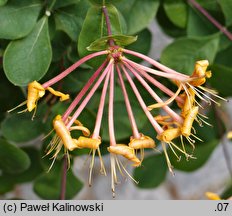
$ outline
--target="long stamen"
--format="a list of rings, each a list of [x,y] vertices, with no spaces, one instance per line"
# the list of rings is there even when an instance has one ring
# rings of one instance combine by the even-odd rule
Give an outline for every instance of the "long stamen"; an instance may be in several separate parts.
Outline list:
[[[116,144],[115,134],[114,129],[114,120],[113,111],[114,95],[114,71],[112,68],[110,76],[110,85],[109,96],[109,100],[108,117],[109,133],[110,140],[110,144],[111,146],[115,146]]]
[[[90,54],[84,57],[72,65],[64,71],[57,76],[48,81],[41,85],[45,88],[45,89],[50,86],[54,84],[59,81],[65,77],[78,67],[85,62],[93,58],[101,55],[105,55],[108,54],[108,51],[104,50],[106,51],[101,51]]]
[[[113,195],[114,198],[115,196],[115,183],[117,183],[117,178],[115,166],[115,155],[111,154],[110,153],[111,168],[111,187]]]
[[[100,97],[100,102],[97,115],[94,129],[92,136],[92,138],[97,138],[99,137],[101,124],[104,108],[105,100],[106,95],[109,82],[109,78],[111,73],[111,71],[109,71],[106,77],[102,91],[101,98]]]
[[[161,142],[161,143],[165,156],[170,173],[171,172],[173,176],[175,175],[172,168],[173,168],[171,163],[167,152],[166,143],[165,142]]]
[[[131,66],[126,63],[125,64],[127,67],[139,81],[148,91],[155,100],[159,103],[164,103],[163,101],[152,89],[141,76],[137,73],[136,72]],[[165,106],[167,105],[163,106],[163,109],[175,120],[180,123],[184,122],[183,121],[183,120],[180,116],[167,106]]]
[[[76,111],[73,115],[69,122],[68,122],[67,126],[68,130],[75,121],[80,114],[91,98],[99,86],[106,75],[111,69],[113,65],[113,59],[111,59],[108,65],[103,72],[99,78],[90,91],[86,97],[82,102]]]
[[[177,75],[180,75],[187,78],[189,76],[180,73],[172,69],[167,67],[156,61],[150,58],[149,57],[137,52],[125,49],[121,50],[125,53],[133,55],[138,57],[146,61],[156,67],[163,71],[165,71],[165,72]]]
[[[140,136],[137,126],[134,116],[130,103],[126,88],[122,77],[121,72],[118,66],[118,64],[116,67],[118,74],[121,86],[121,87],[123,94],[125,102],[128,115],[132,129],[133,133],[133,137],[136,138],[140,138]]]
[[[139,101],[140,105],[142,108],[144,112],[148,118],[150,122],[154,128],[157,132],[159,134],[161,134],[163,131],[162,127],[160,127],[160,126],[157,122],[153,117],[151,113],[147,110],[147,107],[140,94],[132,79],[127,72],[124,66],[122,64],[121,66],[122,68],[124,73],[130,84],[132,89],[134,92],[136,96],[138,101]]]
[[[64,114],[63,113],[62,120],[65,122],[71,113],[83,97],[88,90],[99,75],[102,70],[106,65],[108,61],[109,60],[105,60],[103,63],[90,78],[88,81],[76,97],[70,105]]]
[[[180,73],[176,74],[172,73],[168,73],[161,71],[150,68],[136,63],[130,60],[125,58],[124,62],[125,61],[129,63],[131,63],[131,65],[137,69],[141,69],[152,74],[163,77],[170,79],[181,81],[183,82],[189,79],[189,76],[184,75]]]

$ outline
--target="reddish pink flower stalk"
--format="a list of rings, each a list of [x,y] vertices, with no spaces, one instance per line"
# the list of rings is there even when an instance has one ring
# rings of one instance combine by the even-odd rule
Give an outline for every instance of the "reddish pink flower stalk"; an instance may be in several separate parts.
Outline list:
[[[78,117],[82,111],[84,109],[91,98],[101,83],[106,76],[109,71],[111,71],[113,66],[113,61],[110,61],[108,65],[103,72],[90,91],[81,104],[73,115],[71,119],[68,121],[67,128],[70,128],[71,126]]]
[[[46,89],[48,87],[52,86],[53,85],[65,77],[73,71],[78,67],[87,61],[95,57],[102,55],[106,55],[107,53],[107,51],[102,51],[94,53],[93,53],[89,55],[84,57],[72,65],[64,71],[57,76],[52,79],[48,81],[41,85]]]
[[[62,118],[65,122],[69,116],[83,97],[85,94],[89,89],[99,75],[102,70],[106,65],[107,64],[107,60],[106,59],[103,63],[96,71],[88,81],[86,84],[79,93],[73,101],[69,107],[63,115]]]
[[[211,101],[216,102],[202,91],[206,91],[211,94],[216,96],[214,92],[201,86],[205,82],[205,78],[211,75],[206,71],[207,65],[207,61],[200,61],[196,63],[195,70],[191,76],[186,75],[169,68],[150,58],[137,52],[121,48],[117,46],[110,46],[107,50],[94,53],[84,57],[60,74],[42,85],[35,83],[34,85],[38,86],[41,95],[52,85],[59,81],[85,62],[100,55],[106,55],[105,61],[102,64],[93,74],[62,116],[62,117],[57,116],[53,123],[57,136],[51,141],[49,153],[55,150],[54,158],[56,158],[63,145],[66,154],[76,148],[89,148],[93,154],[90,166],[90,171],[89,184],[91,184],[92,168],[93,170],[95,152],[98,151],[101,164],[101,172],[105,174],[105,170],[99,147],[101,143],[101,138],[100,131],[103,117],[108,86],[109,86],[108,123],[108,128],[110,141],[108,150],[111,154],[112,189],[114,192],[114,186],[117,181],[116,168],[117,166],[120,172],[124,172],[135,181],[126,170],[124,166],[116,156],[120,155],[132,162],[134,166],[140,166],[144,156],[143,148],[154,148],[155,144],[153,139],[139,132],[136,122],[136,117],[133,112],[125,84],[124,76],[129,83],[144,113],[153,127],[158,139],[161,141],[170,171],[172,171],[166,148],[166,144],[170,147],[171,151],[179,158],[175,149],[182,153],[188,158],[193,156],[186,153],[183,140],[183,136],[192,146],[197,135],[192,133],[192,123],[195,120],[201,123],[201,116],[197,117],[199,102],[195,100],[195,96],[207,102]],[[117,79],[119,81],[124,99],[127,112],[131,127],[132,134],[129,144],[118,144],[115,136],[114,119],[114,90]],[[92,133],[83,125],[77,119],[102,83],[104,83],[103,86],[94,128]],[[147,106],[135,84],[134,79],[137,79],[148,93],[154,99],[155,104]],[[161,77],[172,80],[177,86],[176,92],[173,92],[157,80],[156,77]],[[128,59],[125,54],[132,55],[141,58],[160,70],[154,69],[148,67],[134,62]],[[171,97],[166,101],[162,100],[152,87],[158,88],[168,96]],[[71,130],[81,130],[84,135],[77,138],[72,138]],[[166,115],[153,116],[151,109],[159,109],[164,111]],[[181,110],[180,114],[168,106],[176,101]],[[181,136],[182,147],[175,145],[172,140]],[[141,149],[141,161],[137,157],[137,150]],[[62,93],[55,91],[56,96],[65,97]],[[117,118],[125,118],[122,116],[117,116]],[[191,113],[193,109],[195,113]]]
[[[133,134],[133,137],[138,139],[139,138],[141,137],[140,133],[139,133],[137,125],[135,119],[130,103],[128,95],[126,89],[121,72],[118,65],[117,64],[116,68],[120,82],[121,87],[123,94],[124,98],[127,111],[128,115],[132,130]]]

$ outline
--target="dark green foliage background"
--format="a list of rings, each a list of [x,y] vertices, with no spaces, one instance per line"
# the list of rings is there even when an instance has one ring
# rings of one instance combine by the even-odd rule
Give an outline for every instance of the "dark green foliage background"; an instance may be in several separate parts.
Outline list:
[[[48,103],[44,100],[40,101],[35,119],[31,122],[31,113],[7,113],[6,111],[25,100],[26,90],[26,85],[33,80],[46,81],[66,68],[82,57],[90,53],[97,48],[92,46],[92,51],[86,49],[94,41],[106,36],[106,28],[102,18],[100,0],[58,0],[54,1],[32,0],[0,0],[0,119],[1,123],[0,134],[0,194],[12,191],[16,185],[27,182],[34,182],[34,192],[43,199],[58,199],[59,195],[61,176],[61,156],[50,173],[46,173],[51,162],[47,157],[43,158],[46,146],[49,142],[50,136],[42,143],[38,137],[42,137],[50,131],[52,118],[57,114],[63,112],[68,105],[67,103],[59,104]],[[208,58],[213,75],[209,82],[210,86],[218,90],[221,96],[227,97],[232,96],[231,82],[232,78],[232,42],[209,22],[206,18],[184,0],[119,0],[105,0],[108,10],[111,22],[113,34],[120,38],[126,44],[135,37],[125,37],[125,35],[138,36],[138,40],[127,48],[146,54],[153,48],[151,42],[159,43],[159,38],[153,38],[148,28],[149,24],[155,19],[166,34],[173,38],[173,42],[164,49],[159,60],[164,64],[183,73],[191,74],[196,60]],[[216,110],[208,110],[214,128],[206,127],[200,128],[200,136],[205,143],[196,143],[195,154],[198,160],[177,162],[172,154],[171,158],[175,169],[187,172],[192,172],[204,165],[219,142],[222,134],[217,134],[217,123],[214,118]],[[134,169],[134,178],[139,181],[138,188],[151,188],[156,187],[164,181],[167,173],[167,166],[163,155],[154,154],[145,159],[142,167]],[[72,99],[92,74],[97,65],[101,64],[101,58],[89,62],[74,72],[62,81],[61,90],[71,93]],[[232,31],[232,1],[223,0],[219,1],[213,0],[209,1],[199,0],[197,1],[223,25]],[[115,123],[117,141],[128,141],[131,134],[130,127],[119,86],[115,88],[115,115],[125,114],[125,118],[117,118]],[[155,138],[154,134],[131,90],[129,96],[139,123],[139,130]],[[94,96],[81,116],[87,126],[92,129],[100,96],[100,90]],[[81,190],[83,184],[70,168],[68,172],[66,198],[71,199]],[[152,101],[144,90],[139,86],[141,93],[147,102]],[[108,134],[104,133],[106,129],[102,131],[103,143],[108,143],[109,139]],[[73,157],[87,153],[81,151],[73,153]],[[107,121],[103,118],[103,127],[107,128]],[[101,145],[104,153],[107,145]],[[232,195],[227,190],[226,195]],[[140,61],[136,57],[133,61]]]

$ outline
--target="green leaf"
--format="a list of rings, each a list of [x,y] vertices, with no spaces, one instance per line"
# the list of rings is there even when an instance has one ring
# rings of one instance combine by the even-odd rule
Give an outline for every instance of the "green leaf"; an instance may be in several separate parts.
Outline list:
[[[127,49],[129,49],[143,54],[146,55],[149,53],[151,46],[152,39],[152,35],[150,31],[148,29],[144,29],[144,30],[138,33],[138,38],[135,43],[131,44],[128,47],[127,45]],[[141,59],[131,55],[130,58],[133,61],[139,62],[143,61]]]
[[[37,137],[42,134],[43,130],[43,125],[41,121],[36,118],[36,119],[32,121],[31,118],[31,114],[27,113],[23,114],[19,114],[15,113],[17,114],[10,115],[3,121],[1,126],[2,134],[5,138],[11,141],[18,142],[24,142],[29,141]]]
[[[88,1],[95,5],[102,6],[103,2],[105,2],[105,4],[111,4],[116,3],[122,1],[120,0],[90,0]]]
[[[219,38],[216,34],[215,36],[200,39],[194,38],[184,38],[178,39],[166,47],[163,51],[161,55],[161,62],[165,65],[179,71],[179,72],[187,74],[191,74],[194,68],[195,62],[198,60],[208,59],[211,64],[213,62],[218,48]]]
[[[30,165],[30,159],[26,153],[22,150],[14,145],[9,143],[6,141],[2,139],[0,139],[0,167],[3,171],[7,173],[14,174],[20,173],[28,169]]]
[[[163,6],[161,5],[158,10],[156,18],[158,23],[164,32],[166,34],[172,37],[178,37],[185,36],[186,34],[186,29],[185,29],[178,27],[171,22],[166,13]]]
[[[165,179],[167,171],[167,168],[165,158],[163,155],[153,155],[144,159],[142,166],[135,169],[133,175],[134,179],[139,182],[137,186],[140,188],[144,188],[146,189],[150,188],[154,188],[160,185]]]
[[[89,4],[87,4],[87,1],[83,1],[73,6],[66,7],[61,9],[57,10],[55,14],[54,13],[56,25],[56,29],[59,30],[63,31],[68,34],[68,35],[73,41],[77,41],[78,37],[82,27],[87,11],[89,7]]]
[[[0,95],[0,99],[1,103],[0,110],[0,120],[6,115],[6,111],[11,109],[22,102],[24,99],[24,97],[20,88],[15,86],[9,82],[5,76],[4,72],[1,69],[0,72],[0,92],[5,92],[1,94]]]
[[[0,0],[0,6],[2,6],[6,4],[8,0]]]
[[[215,59],[215,63],[218,64],[220,64],[228,67],[232,67],[231,54],[232,56],[232,46],[230,41],[230,46],[223,50],[217,53],[217,55]]]
[[[23,172],[20,173],[16,175],[3,174],[4,177],[10,179],[12,179],[12,182],[17,183],[21,183],[33,181],[43,170],[41,164],[41,158],[39,152],[39,151],[34,148],[24,148],[22,149],[26,152],[30,159],[31,163],[29,168]]]
[[[159,1],[157,0],[142,0],[144,1],[138,0],[127,0],[117,4],[117,6],[122,13],[126,21],[128,30],[126,34],[134,34],[142,30],[148,26],[149,24],[154,18],[158,9],[159,5]]]
[[[83,69],[79,68],[79,69],[65,78],[64,77],[63,84],[63,88],[66,89],[67,92],[71,92],[74,93],[78,92],[82,89],[89,79],[92,74],[92,70],[87,69]]]
[[[177,161],[177,159],[170,150],[169,155],[172,164],[174,168],[175,169],[187,172],[191,172],[196,170],[203,166],[207,161],[215,148],[218,145],[219,141],[214,139],[214,140],[211,141],[206,143],[203,143],[196,145],[196,147],[193,153],[193,156],[197,158],[195,159],[193,159],[185,160],[184,155],[183,158],[179,161]],[[193,151],[191,146],[186,144],[186,152],[190,153]]]
[[[187,35],[190,36],[200,36],[198,37],[210,35],[215,33],[219,31],[207,18],[198,11],[195,9],[191,9],[193,8],[189,7],[188,19],[187,28]]]
[[[217,2],[220,4],[220,5],[224,14],[226,21],[226,25],[228,26],[232,24],[232,18],[231,14],[232,8],[232,1],[230,0],[221,0]]]
[[[0,176],[0,194],[3,194],[9,192],[9,191],[13,190],[14,186],[14,184],[12,180],[12,177],[10,178],[4,176]]]
[[[12,83],[16,85],[23,86],[34,80],[39,80],[44,76],[48,69],[51,62],[52,57],[52,53],[49,36],[48,29],[47,17],[43,17],[36,25],[32,32],[25,38],[17,41],[12,41],[8,46],[4,54],[3,64],[5,72],[7,77]]]
[[[78,51],[81,57],[91,53],[86,48],[95,40],[107,35],[104,16],[102,16],[102,11],[101,7],[94,7],[94,6],[89,9],[83,24],[82,29],[79,36],[78,45]],[[119,15],[117,10],[114,6],[110,5],[107,5],[108,12],[111,23],[111,26],[112,34],[120,34],[122,33],[121,26],[119,19]]]
[[[229,185],[227,185],[223,192],[221,196],[222,199],[227,199],[231,197],[232,195],[232,182],[230,182]]]
[[[62,62],[64,62],[64,57],[65,59],[67,51],[69,44],[70,46],[71,41],[67,34],[66,34],[62,31],[56,31],[54,36],[51,42],[52,48],[52,54],[53,52],[52,58],[52,62],[55,62],[60,61],[57,66],[60,66],[56,68],[54,68],[52,64],[51,64],[49,69],[47,73],[52,79],[52,76],[55,74],[51,73],[50,74],[50,70],[56,69],[55,70],[55,71],[59,70],[60,71],[62,70],[62,66],[60,65],[64,64]],[[48,80],[46,76],[46,74],[43,78],[44,80]]]
[[[165,0],[164,3],[164,8],[166,13],[168,17],[171,21],[172,23],[181,28],[185,28],[186,27],[188,12],[186,3],[182,0],[175,0],[177,1],[169,0]]]
[[[65,0],[66,1],[62,0],[56,0],[56,2],[54,6],[54,9],[60,8],[76,4],[80,3],[80,1],[83,3],[85,1],[81,0]]]
[[[225,97],[232,96],[231,79],[232,81],[232,71],[231,67],[226,67],[222,65],[216,65],[216,64],[211,66],[212,76],[209,80],[209,82],[213,88],[215,88],[219,93],[219,95]]]
[[[106,49],[109,45],[108,44],[109,39],[113,39],[116,45],[121,46],[126,46],[130,44],[135,42],[137,40],[137,36],[118,35],[117,35],[113,35],[109,36],[106,36],[98,39],[91,43],[87,48],[88,51],[98,51]]]
[[[21,0],[19,1],[9,1],[4,7],[0,7],[0,38],[7,39],[16,39],[21,38],[29,34],[35,25],[40,11],[42,6],[39,0]],[[3,3],[7,1],[5,1],[1,1],[0,4]]]
[[[62,176],[62,169],[63,171],[61,164],[57,165],[59,164],[56,163],[49,173],[45,173],[40,176],[35,180],[34,185],[34,190],[36,194],[40,197],[44,199],[59,199],[60,197],[61,180]],[[73,173],[71,169],[70,168],[67,172],[66,193],[66,199],[70,199],[74,197],[81,190],[83,186],[83,184]]]

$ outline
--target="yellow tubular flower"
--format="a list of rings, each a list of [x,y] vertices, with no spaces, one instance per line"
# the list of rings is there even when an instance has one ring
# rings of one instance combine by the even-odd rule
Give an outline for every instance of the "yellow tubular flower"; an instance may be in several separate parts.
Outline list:
[[[144,149],[147,148],[155,148],[156,144],[155,146],[155,141],[151,138],[148,136],[146,136],[142,134],[140,138],[135,138],[131,137],[130,140],[129,147],[130,147],[136,150],[140,150],[141,156],[141,160],[140,158],[141,162],[142,162],[144,158]]]
[[[131,137],[130,141],[129,146],[130,147],[134,149],[139,149],[150,148],[154,148],[155,146],[155,141],[151,138],[148,136],[146,136],[142,134],[140,138],[135,138]]]
[[[188,95],[186,95],[184,104],[182,108],[181,115],[181,116],[185,118],[186,116],[190,111],[194,105],[195,103],[195,93],[193,89],[191,88],[189,88],[188,91]]]
[[[168,116],[170,115],[161,116],[163,115],[158,115],[153,118],[158,122],[156,123],[158,123],[163,126],[170,128],[172,126],[170,125],[175,125],[179,126],[181,124],[177,123],[179,122],[173,121],[172,117]]]
[[[79,147],[80,149],[83,148],[95,149],[95,150],[99,148],[99,146],[101,143],[101,139],[95,139],[81,136],[76,140],[75,139],[75,143],[78,149]]]
[[[163,133],[159,134],[157,137],[158,140],[163,141],[167,143],[169,143],[174,139],[180,136],[181,134],[181,130],[178,126],[178,128],[169,128],[163,131]]]
[[[230,139],[232,139],[232,131],[229,131],[227,134],[227,138]]]
[[[64,101],[69,99],[69,94],[65,94],[59,91],[57,91],[50,87],[46,88],[46,90],[47,90],[54,95],[60,97],[60,101]]]
[[[38,99],[44,96],[45,92],[45,90],[42,85],[37,82],[38,81],[34,81],[28,84],[28,89],[27,104],[27,108],[30,113],[35,107],[36,109]]]
[[[37,101],[44,96],[45,92],[45,90],[47,90],[54,95],[60,97],[60,101],[63,101],[69,99],[69,95],[68,94],[64,94],[58,91],[55,91],[53,88],[49,87],[45,89],[44,88],[41,84],[36,81],[34,81],[28,84],[27,108],[27,109],[30,113],[33,109],[35,109],[37,105]]]
[[[101,139],[100,138],[96,139],[94,138],[90,138],[81,136],[77,139],[74,139],[74,140],[76,147],[82,149],[82,148],[86,148],[91,149],[90,152],[91,154],[92,152],[92,159],[89,168],[89,186],[91,186],[92,182],[92,174],[94,163],[96,151],[97,149],[99,157],[100,161],[100,167],[101,165],[100,172],[101,174],[106,175],[106,171],[105,168],[101,154],[100,149],[99,147],[101,143]]]
[[[210,78],[211,76],[211,71],[206,71],[207,68],[209,64],[208,60],[200,60],[202,61],[197,61],[195,64],[195,68],[192,75],[191,74],[191,78],[193,78],[194,79],[189,82],[189,83],[194,86],[200,86],[205,83],[206,79],[206,78]]]
[[[88,137],[90,135],[90,131],[85,127],[82,124],[82,123],[77,120],[73,123],[77,124],[73,126],[69,130],[66,126],[63,120],[61,115],[57,115],[54,119],[53,122],[53,126],[56,133],[56,134],[51,141],[48,147],[49,149],[46,155],[48,155],[52,152],[55,151],[55,152],[52,157],[54,159],[51,166],[49,170],[50,170],[55,160],[64,145],[64,152],[66,155],[67,153],[69,165],[70,164],[69,151],[73,151],[74,149],[81,148],[81,145],[77,145],[80,143],[77,144],[77,140],[72,138],[70,131],[75,130],[83,131],[81,132]]]
[[[111,153],[118,155],[120,155],[126,158],[134,163],[135,164],[131,165],[137,167],[141,165],[141,161],[137,158],[135,154],[135,150],[132,148],[124,144],[116,144],[118,145],[108,147],[107,150]]]
[[[77,147],[74,141],[71,136],[70,132],[65,125],[65,123],[63,121],[61,116],[59,115],[57,115],[53,121],[53,126],[56,133],[60,138],[63,141],[64,147],[70,151],[75,150],[73,149],[77,148]]]
[[[221,200],[221,198],[215,193],[210,192],[206,192],[205,194],[208,199],[213,200]]]
[[[192,125],[198,113],[199,109],[199,107],[197,106],[193,107],[192,108],[186,115],[183,123],[183,124],[181,128],[181,134],[186,137],[189,137],[191,134]]]

